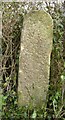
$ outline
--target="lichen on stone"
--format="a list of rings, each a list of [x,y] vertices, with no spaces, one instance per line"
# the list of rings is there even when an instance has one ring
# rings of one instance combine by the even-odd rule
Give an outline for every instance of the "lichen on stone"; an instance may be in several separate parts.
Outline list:
[[[19,82],[18,87],[18,91],[22,91],[24,97],[22,98],[20,93],[19,99],[20,104],[24,105],[32,103],[30,102],[32,101],[35,105],[45,103],[46,99],[46,95],[48,90],[49,80],[50,61],[50,57],[52,48],[52,44],[53,30],[53,24],[52,19],[49,14],[44,11],[34,11],[28,14],[24,17],[23,27],[21,41],[21,49],[24,51],[20,51],[20,55],[19,68],[19,77],[18,82]],[[24,50],[23,48],[24,45]],[[22,69],[22,72],[20,72],[21,71]]]

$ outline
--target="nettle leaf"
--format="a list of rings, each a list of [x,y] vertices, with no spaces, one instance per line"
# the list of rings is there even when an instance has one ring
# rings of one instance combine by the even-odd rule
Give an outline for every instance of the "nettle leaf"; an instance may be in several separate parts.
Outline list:
[[[27,118],[27,114],[28,113],[24,112],[24,118]]]
[[[31,117],[32,118],[36,118],[37,114],[35,110],[34,111]]]
[[[59,26],[61,28],[63,28],[63,25],[59,23],[58,27]]]
[[[3,96],[3,100],[6,100],[7,98],[7,96]]]
[[[64,81],[65,81],[65,76],[63,75],[61,75],[61,80]]]
[[[56,100],[58,100],[60,95],[60,93],[58,91],[55,96]]]

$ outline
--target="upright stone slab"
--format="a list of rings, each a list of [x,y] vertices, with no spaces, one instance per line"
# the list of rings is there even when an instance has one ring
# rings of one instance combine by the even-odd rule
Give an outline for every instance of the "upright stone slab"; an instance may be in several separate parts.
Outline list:
[[[2,91],[2,87],[1,89],[2,83],[2,48],[1,44],[2,40],[2,12],[0,10],[0,118],[1,120],[2,110],[2,96],[3,98]]]
[[[18,100],[20,105],[27,105],[32,104],[34,106],[40,105],[46,101],[46,95],[48,90],[49,80],[50,62],[50,58],[52,47],[53,28],[52,19],[50,15],[44,11],[32,11],[31,13],[27,14],[24,18],[22,34],[21,39],[21,45],[19,67],[19,71],[18,86],[19,100]]]

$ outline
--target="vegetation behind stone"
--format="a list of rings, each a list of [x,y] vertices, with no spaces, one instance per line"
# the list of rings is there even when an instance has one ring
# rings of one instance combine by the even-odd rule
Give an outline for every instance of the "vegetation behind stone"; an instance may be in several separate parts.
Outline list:
[[[65,21],[65,17],[63,12],[64,10],[62,5],[62,10],[61,7],[59,5],[53,2],[53,4],[45,2],[45,7],[42,1],[34,4],[31,3],[33,2],[28,3],[22,2],[3,2],[2,5],[3,9],[2,10],[2,35],[3,33],[2,42],[2,70],[3,78],[2,82],[3,98],[2,105],[3,103],[2,112],[2,120],[13,120],[32,119],[32,118],[37,120],[37,118],[43,118],[49,120],[55,120],[61,119],[59,120],[64,120],[65,116],[65,75],[65,64],[64,59],[65,61],[64,54],[64,50],[65,50],[64,46],[64,42],[65,30],[64,32],[65,24],[64,26]],[[32,108],[32,105],[28,106],[21,107],[18,107],[18,97],[17,93],[18,81],[18,74],[19,62],[19,58],[20,44],[21,30],[23,26],[23,21],[25,13],[26,15],[29,11],[36,10],[43,10],[43,9],[47,11],[52,16],[54,23],[53,36],[53,48],[51,56],[51,61],[50,76],[49,91],[47,97],[47,106],[46,110],[42,104],[42,108]]]

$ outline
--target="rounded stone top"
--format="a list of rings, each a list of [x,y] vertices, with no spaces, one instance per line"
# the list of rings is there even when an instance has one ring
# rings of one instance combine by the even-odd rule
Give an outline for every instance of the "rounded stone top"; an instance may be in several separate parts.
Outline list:
[[[52,28],[53,26],[53,20],[50,14],[48,13],[44,10],[34,10],[28,13],[28,14],[24,16],[25,21],[29,20],[34,21],[32,20],[36,21],[35,20],[37,21],[38,20],[42,22],[44,22],[42,23],[46,25],[47,23],[49,25],[50,23]]]

